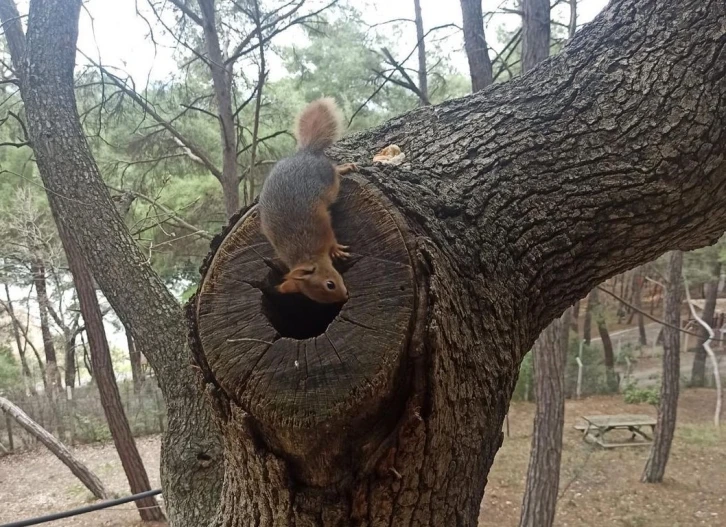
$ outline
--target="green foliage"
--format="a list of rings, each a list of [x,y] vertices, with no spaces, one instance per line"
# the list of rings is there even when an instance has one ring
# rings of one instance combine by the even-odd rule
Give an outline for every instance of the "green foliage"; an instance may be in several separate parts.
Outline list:
[[[584,396],[597,394],[612,393],[608,385],[606,373],[603,361],[603,355],[602,351],[599,347],[585,344],[582,344],[581,360],[583,364],[583,370],[581,390],[581,395]],[[575,397],[577,392],[578,367],[577,358],[580,351],[580,339],[571,339],[570,344],[565,373],[565,389],[568,397]]]
[[[102,419],[98,417],[77,413],[72,417],[75,419],[76,433],[82,437],[88,442],[99,442],[110,441],[112,438],[107,423]]]
[[[710,423],[706,424],[685,424],[679,423],[675,433],[677,438],[687,444],[698,446],[709,446],[718,444],[723,442],[723,436],[721,432]]]
[[[9,392],[21,385],[22,385],[21,370],[20,365],[13,354],[11,348],[6,345],[0,345],[0,393]]]
[[[529,401],[533,399],[534,385],[533,353],[529,352],[524,358],[520,366],[518,378],[512,398],[512,400],[523,401]]]
[[[627,385],[623,391],[623,396],[625,404],[638,404],[647,403],[653,405],[658,405],[660,400],[660,386],[654,386],[639,388],[636,382],[632,382]]]

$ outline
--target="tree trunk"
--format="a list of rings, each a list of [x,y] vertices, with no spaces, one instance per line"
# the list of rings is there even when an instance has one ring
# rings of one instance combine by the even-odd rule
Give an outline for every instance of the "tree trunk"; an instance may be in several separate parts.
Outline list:
[[[492,64],[488,52],[488,46],[486,41],[483,21],[482,0],[460,0],[462,10],[464,43],[468,61],[472,86],[472,92],[476,92],[492,84],[493,80]]]
[[[135,443],[122,403],[115,376],[110,352],[103,324],[103,318],[96,294],[93,279],[87,268],[77,244],[70,238],[63,225],[59,224],[58,229],[72,275],[89,342],[91,359],[101,402],[111,435],[133,495],[151,490],[150,483],[142,460]],[[165,518],[153,496],[135,501],[142,521],[163,521]]]
[[[428,98],[428,86],[427,75],[425,37],[421,8],[420,4],[420,0],[414,0],[415,22],[417,39],[418,63],[418,88],[420,93],[419,102],[419,106],[425,106],[430,104]]]
[[[34,380],[27,361],[26,350],[21,338],[20,322],[16,317],[13,304],[7,283],[3,284],[5,290],[6,302],[5,306],[9,315],[14,338],[20,359],[21,363],[22,373],[24,377],[24,383],[28,390],[34,394],[36,393]]]
[[[571,310],[567,310],[560,319],[556,319],[545,329],[536,342],[533,350],[536,400],[536,412],[534,422],[532,444],[519,527],[551,527],[554,521],[559,485],[560,465],[565,412],[565,369],[569,341],[570,319]]]
[[[573,306],[571,310],[570,321],[571,321],[571,325],[570,329],[579,337],[579,319],[580,303],[579,299]]]
[[[141,364],[141,355],[137,349],[133,340],[132,334],[128,328],[125,328],[126,335],[132,374],[132,378],[134,390],[134,393],[138,394],[145,379]]]
[[[654,435],[653,444],[640,481],[647,483],[658,483],[662,482],[668,460],[676,424],[680,377],[680,331],[664,325],[663,377],[660,392],[657,423]],[[675,250],[670,256],[668,271],[668,282],[665,296],[664,321],[672,326],[680,327],[680,313],[682,302],[681,298],[683,253]]]
[[[77,333],[72,330],[67,332],[66,336],[65,347],[65,381],[66,387],[72,388],[75,386],[76,376],[76,345]]]
[[[602,343],[603,349],[603,361],[605,368],[607,386],[610,391],[616,392],[619,384],[615,370],[614,371],[615,362],[613,346],[606,324],[605,317],[604,306],[600,304],[599,297],[599,291],[597,287],[592,290],[590,297],[590,302],[592,302],[592,316],[594,317]]]
[[[234,215],[239,210],[239,173],[237,161],[237,135],[234,120],[234,113],[232,101],[232,65],[226,63],[220,44],[216,21],[215,4],[214,0],[197,0],[200,9],[204,36],[204,43],[207,54],[206,62],[210,70],[218,112],[223,163],[221,184],[223,191],[224,201],[227,217]]]
[[[568,27],[568,39],[572,39],[576,33],[577,27],[577,4],[578,0],[569,0],[570,12]]]
[[[54,400],[62,385],[57,360],[56,352],[51,332],[48,311],[48,306],[49,302],[46,285],[46,276],[44,263],[39,259],[34,259],[31,263],[31,271],[37,296],[39,311],[39,318],[46,362],[45,367],[47,379],[47,385],[50,395]]]
[[[475,526],[489,469],[501,442],[503,423],[521,360],[544,327],[600,282],[674,249],[688,250],[716,242],[726,224],[726,61],[721,60],[726,5],[716,0],[615,0],[545,67],[473,95],[411,112],[373,130],[347,137],[329,150],[332,159],[359,162],[362,174],[346,178],[336,217],[336,233],[356,254],[342,270],[352,296],[338,315],[295,299],[276,297],[267,286],[276,279],[270,249],[256,228],[256,209],[213,243],[225,247],[210,259],[195,302],[189,308],[194,356],[222,432],[225,476],[219,474],[217,431],[188,371],[173,300],[135,246],[109,199],[82,136],[72,94],[78,0],[31,0],[26,61],[33,88],[21,88],[37,163],[56,218],[67,223],[116,313],[126,318],[165,391],[172,430],[164,437],[164,492],[178,525],[202,525],[213,516],[217,486],[224,481],[217,525],[452,525]],[[369,166],[371,151],[394,142],[415,162],[396,166]],[[11,41],[23,24],[7,19],[3,29]],[[318,323],[315,338],[281,337],[312,328]],[[250,255],[249,241],[258,244],[259,256]],[[201,450],[205,435],[212,450]]]
[[[31,0],[28,21],[27,51],[21,21],[12,0],[0,0],[0,13],[15,68],[19,72],[28,128],[38,169],[56,222],[63,225],[81,248],[85,259],[105,296],[121,320],[131,328],[136,345],[154,369],[167,406],[167,429],[162,441],[161,472],[166,511],[172,524],[187,527],[207,526],[217,510],[222,482],[219,429],[199,387],[199,378],[189,366],[185,324],[178,303],[153,271],[124,224],[100,176],[83,133],[75,104],[74,71],[80,0]]]
[[[718,296],[718,287],[720,279],[721,267],[721,263],[715,262],[713,269],[712,279],[706,284],[706,290],[703,314],[702,317],[710,327],[714,327],[714,317]],[[705,386],[705,378],[707,353],[703,346],[703,342],[708,338],[708,334],[705,329],[701,328],[700,335],[692,365],[691,380],[691,385],[697,387],[701,387]]]
[[[70,451],[58,440],[51,434],[34,421],[21,409],[4,397],[0,397],[0,408],[9,415],[24,429],[30,434],[46,446],[59,460],[63,462],[80,481],[99,499],[106,499],[108,495],[100,480],[82,463],[74,457]]]
[[[639,333],[639,341],[641,346],[647,346],[647,335],[645,325],[644,316],[642,312],[642,292],[644,280],[644,270],[642,267],[637,269],[635,273],[633,273],[633,284],[632,288],[633,292],[633,305],[638,311],[634,312],[637,319]]]
[[[550,36],[550,0],[522,0],[523,17],[522,36],[522,72],[525,73],[529,71],[549,56]]]
[[[592,314],[593,304],[596,300],[597,296],[595,289],[593,289],[588,296],[583,325],[583,338],[586,344],[589,345],[591,344],[592,318]]]

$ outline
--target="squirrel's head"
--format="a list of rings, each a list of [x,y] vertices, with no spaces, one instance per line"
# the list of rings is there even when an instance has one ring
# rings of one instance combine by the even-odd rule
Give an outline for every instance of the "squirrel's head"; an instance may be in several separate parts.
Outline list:
[[[346,301],[349,295],[342,277],[330,262],[315,262],[297,266],[287,273],[282,283],[277,287],[277,291],[284,294],[295,293],[300,293],[319,303],[341,303]]]

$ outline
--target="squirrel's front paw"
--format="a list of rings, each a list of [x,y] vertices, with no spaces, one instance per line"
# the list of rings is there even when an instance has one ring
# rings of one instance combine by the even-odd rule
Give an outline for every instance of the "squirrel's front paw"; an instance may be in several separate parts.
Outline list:
[[[336,259],[344,259],[349,257],[351,255],[347,252],[350,247],[341,245],[336,243],[332,248],[330,252],[331,258]]]
[[[338,165],[336,168],[339,175],[343,175],[347,174],[351,172],[358,172],[358,166],[354,163],[344,163],[346,164]]]

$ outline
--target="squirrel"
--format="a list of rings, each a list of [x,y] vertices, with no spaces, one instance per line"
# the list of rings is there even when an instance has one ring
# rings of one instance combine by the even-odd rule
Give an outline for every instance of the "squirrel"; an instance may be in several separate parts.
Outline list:
[[[329,208],[336,200],[339,192],[341,175],[358,170],[355,164],[349,163],[335,166],[324,154],[325,150],[341,137],[342,131],[342,116],[333,98],[321,98],[308,104],[297,117],[294,132],[298,149],[292,156],[278,160],[263,184],[258,203],[262,231],[279,257],[289,270],[275,290],[282,294],[300,293],[319,303],[342,303],[348,299],[348,292],[341,275],[333,266],[333,259],[349,258],[349,248],[338,243],[332,226]]]

